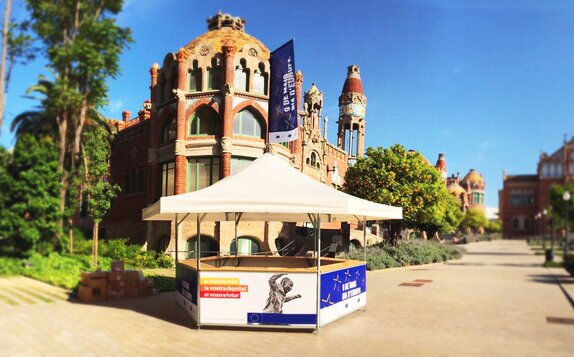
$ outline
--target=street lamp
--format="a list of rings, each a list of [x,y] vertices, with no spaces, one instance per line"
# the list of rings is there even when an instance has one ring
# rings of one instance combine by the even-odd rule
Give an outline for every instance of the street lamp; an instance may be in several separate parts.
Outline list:
[[[546,238],[545,234],[546,228],[546,223],[545,218],[548,212],[545,208],[541,213],[542,223],[542,236],[543,248],[545,252],[546,250]]]
[[[562,197],[566,204],[565,212],[565,216],[566,220],[565,225],[566,232],[565,233],[565,241],[564,255],[565,257],[568,253],[568,242],[569,244],[568,237],[569,237],[568,233],[569,229],[568,224],[568,210],[569,202],[571,197],[570,192],[565,190],[563,193]]]

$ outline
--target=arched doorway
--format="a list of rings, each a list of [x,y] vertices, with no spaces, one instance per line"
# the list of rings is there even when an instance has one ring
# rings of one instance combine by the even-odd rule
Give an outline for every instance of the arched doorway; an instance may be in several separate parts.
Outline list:
[[[216,240],[211,237],[207,236],[201,236],[201,257],[215,256],[219,255],[219,244]],[[187,258],[190,259],[196,258],[197,246],[197,236],[193,236],[186,241],[186,246],[185,248],[187,252]]]
[[[238,250],[238,255],[249,255],[258,253],[261,251],[261,247],[260,243],[256,238],[245,236],[241,237],[238,237],[238,242],[237,246]],[[230,254],[235,256],[235,251],[236,247],[235,240],[233,240],[230,245]]]

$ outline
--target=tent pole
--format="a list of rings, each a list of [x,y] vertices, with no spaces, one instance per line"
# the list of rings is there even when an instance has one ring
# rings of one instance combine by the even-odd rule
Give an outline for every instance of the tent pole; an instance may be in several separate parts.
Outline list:
[[[320,230],[321,223],[321,219],[320,214],[317,214],[316,218],[314,223],[316,231],[315,239],[316,243],[317,251],[316,249],[317,255],[317,279],[316,283],[317,283],[316,289],[317,301],[316,308],[317,312],[316,317],[317,318],[316,323],[316,332],[318,333],[320,326],[320,312],[321,292],[320,287],[321,289],[321,273],[320,269],[321,265],[321,228]]]
[[[197,231],[196,242],[197,247],[195,252],[196,256],[197,272],[197,288],[196,286],[197,292],[197,327],[199,330],[201,325],[200,312],[200,301],[201,297],[200,290],[200,263],[201,245],[200,247],[201,239],[201,232],[200,225],[201,223],[199,213],[196,216],[196,227]]]
[[[177,265],[178,259],[178,253],[179,253],[178,249],[179,233],[178,215],[176,212],[175,217],[175,261]]]
[[[363,241],[364,253],[364,257],[365,263],[367,260],[367,252],[366,235],[366,217],[364,217],[363,220]]]
[[[238,232],[238,214],[236,211],[234,214],[234,235],[235,255],[235,259],[234,264],[236,268],[238,265]]]

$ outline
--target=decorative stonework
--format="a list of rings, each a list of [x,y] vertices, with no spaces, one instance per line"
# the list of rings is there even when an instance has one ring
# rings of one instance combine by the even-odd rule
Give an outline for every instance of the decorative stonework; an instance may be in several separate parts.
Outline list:
[[[157,78],[157,77],[159,70],[160,69],[158,64],[156,63],[154,63],[150,69],[150,73],[153,78]]]
[[[233,148],[232,138],[230,137],[222,137],[221,140],[221,149],[223,153],[231,153]]]
[[[176,140],[175,143],[175,155],[185,155],[186,148],[185,141],[183,140]]]
[[[230,83],[225,83],[224,86],[224,93],[230,95],[234,95],[234,91],[232,87],[228,84]]]
[[[148,151],[148,163],[158,163],[159,161],[158,149],[149,148]]]
[[[200,49],[199,53],[201,56],[205,56],[209,54],[210,50],[209,52],[209,47],[207,46],[202,46]]]
[[[179,89],[173,89],[172,92],[173,93],[175,98],[179,101],[184,101],[185,99],[185,92],[183,90]]]
[[[230,56],[234,55],[237,51],[237,47],[235,41],[234,41],[230,39],[227,39],[222,41],[222,51],[225,56]]]
[[[255,57],[259,56],[258,55],[258,53],[255,49],[251,48],[250,50],[249,48],[248,55]]]
[[[276,149],[275,149],[273,144],[269,143],[267,143],[264,152],[267,153],[271,153],[269,154],[275,155],[276,153]]]
[[[185,62],[190,55],[190,52],[186,49],[182,48],[181,47],[175,55],[178,62]]]
[[[297,83],[303,83],[304,78],[300,70],[298,70],[295,75],[296,84]]]

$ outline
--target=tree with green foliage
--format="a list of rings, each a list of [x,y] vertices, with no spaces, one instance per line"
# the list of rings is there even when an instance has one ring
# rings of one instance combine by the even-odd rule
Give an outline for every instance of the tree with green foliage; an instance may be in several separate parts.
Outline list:
[[[88,114],[91,109],[96,109],[107,103],[107,79],[116,77],[119,73],[119,55],[131,40],[130,30],[117,25],[114,16],[122,10],[123,0],[25,0],[31,16],[30,23],[40,42],[48,59],[48,67],[55,75],[53,90],[45,103],[45,108],[56,123],[58,130],[58,170],[61,174],[60,209],[64,214],[68,191],[81,165],[81,138]],[[63,220],[58,224],[63,227]]]
[[[58,195],[60,187],[59,176],[57,172],[57,153],[54,140],[48,136],[37,138],[26,134],[18,140],[11,158],[7,158],[6,151],[2,155],[2,163],[0,183],[0,217],[0,251],[6,254],[17,255],[28,255],[33,252],[48,253],[58,247],[55,238],[59,229],[56,223],[60,217]]]
[[[481,228],[486,228],[489,224],[488,220],[485,215],[485,214],[482,210],[474,208],[469,208],[465,213],[460,225],[461,229],[471,229],[474,233]]]
[[[110,210],[112,201],[116,196],[120,189],[118,185],[112,184],[108,181],[109,176],[110,134],[102,126],[90,126],[84,132],[86,138],[83,145],[83,164],[84,178],[83,189],[88,198],[88,212],[94,222],[92,236],[92,243],[93,265],[97,267],[98,257],[98,238],[99,224],[104,216]]]
[[[502,221],[498,219],[494,219],[496,220],[489,221],[487,227],[485,227],[488,232],[493,233],[500,233],[502,230]]]
[[[355,196],[375,202],[385,204],[402,207],[403,211],[403,227],[426,231],[431,237],[436,232],[448,232],[457,227],[461,217],[459,204],[455,198],[449,194],[436,169],[418,152],[409,152],[401,145],[397,144],[389,148],[368,148],[364,158],[359,158],[353,166],[348,168],[345,178],[344,191]],[[394,221],[385,221],[393,244],[400,237],[401,222]]]
[[[0,58],[0,128],[1,128],[4,116],[6,101],[6,97],[8,92],[12,70],[15,64],[19,62],[24,63],[33,59],[35,53],[35,49],[32,45],[33,39],[28,33],[28,27],[29,23],[25,21],[18,23],[10,20],[11,4],[11,0],[7,0],[4,13],[4,20],[2,34],[2,46]]]
[[[549,217],[553,222],[553,226],[557,228],[566,228],[566,213],[568,210],[568,230],[571,231],[574,225],[574,184],[569,182],[563,185],[554,184],[550,187],[549,198],[550,203],[549,212]],[[569,201],[564,201],[563,195],[566,190],[572,195]]]

